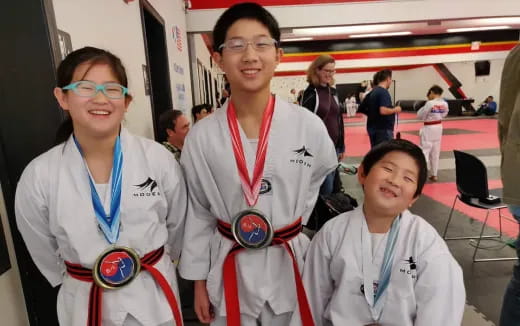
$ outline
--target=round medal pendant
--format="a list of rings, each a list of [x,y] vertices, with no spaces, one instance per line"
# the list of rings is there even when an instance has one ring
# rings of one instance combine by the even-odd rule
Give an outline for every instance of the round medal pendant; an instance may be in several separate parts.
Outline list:
[[[97,285],[106,289],[115,289],[120,288],[130,283],[138,274],[140,270],[140,259],[137,253],[132,249],[125,247],[111,247],[97,258],[93,271],[93,278]]]
[[[246,210],[239,213],[233,220],[231,229],[235,239],[242,247],[249,249],[261,249],[270,245],[273,238],[273,230],[270,222],[260,211],[252,209]]]

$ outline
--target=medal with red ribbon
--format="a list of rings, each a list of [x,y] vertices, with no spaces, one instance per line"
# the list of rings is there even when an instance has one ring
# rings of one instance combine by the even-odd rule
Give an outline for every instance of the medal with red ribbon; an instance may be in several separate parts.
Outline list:
[[[249,177],[249,173],[247,167],[237,119],[235,109],[232,101],[229,102],[227,113],[227,120],[231,135],[232,145],[233,150],[243,191],[247,204],[251,207],[255,205],[259,196],[261,181],[263,174],[268,144],[268,138],[274,110],[274,96],[270,96],[266,109],[264,111],[260,131],[255,163],[254,167],[252,181]]]
[[[250,180],[235,110],[232,101],[228,101],[227,117],[233,150],[244,196],[247,204],[250,208],[243,211],[236,215],[231,225],[219,220],[219,232],[228,239],[234,239],[235,243],[225,259],[223,268],[227,323],[228,326],[240,326],[240,306],[238,292],[235,257],[241,250],[262,249],[271,245],[281,245],[289,254],[292,261],[299,309],[303,326],[314,326],[312,316],[294,254],[288,242],[301,232],[301,218],[297,219],[294,223],[284,228],[274,231],[269,220],[259,211],[252,208],[258,201],[268,146],[268,140],[271,123],[273,117],[275,101],[274,96],[270,96],[267,106],[264,111],[261,124],[255,162],[252,179]]]

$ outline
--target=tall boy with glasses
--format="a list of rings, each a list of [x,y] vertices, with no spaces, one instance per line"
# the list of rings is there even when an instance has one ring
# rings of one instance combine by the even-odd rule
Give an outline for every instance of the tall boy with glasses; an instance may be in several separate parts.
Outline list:
[[[213,58],[225,73],[231,86],[232,96],[220,110],[195,125],[186,140],[181,162],[184,168],[190,193],[185,239],[180,266],[181,277],[195,280],[195,309],[200,321],[214,325],[288,325],[293,311],[298,307],[302,314],[303,325],[314,325],[300,277],[300,268],[310,240],[299,231],[307,220],[316,200],[319,188],[325,176],[336,167],[337,161],[334,147],[321,120],[310,112],[270,94],[270,82],[282,55],[279,45],[280,35],[278,24],[272,15],[259,5],[251,3],[243,3],[231,7],[220,17],[213,31],[214,51]]]

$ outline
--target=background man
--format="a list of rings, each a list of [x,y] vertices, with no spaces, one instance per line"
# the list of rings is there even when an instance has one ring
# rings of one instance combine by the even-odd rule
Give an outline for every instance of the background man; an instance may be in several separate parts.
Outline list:
[[[181,153],[184,143],[185,138],[187,134],[190,129],[190,123],[185,115],[181,111],[177,110],[169,110],[161,114],[159,123],[162,131],[163,137],[167,140],[162,143],[165,147],[174,154],[176,159],[180,160]]]

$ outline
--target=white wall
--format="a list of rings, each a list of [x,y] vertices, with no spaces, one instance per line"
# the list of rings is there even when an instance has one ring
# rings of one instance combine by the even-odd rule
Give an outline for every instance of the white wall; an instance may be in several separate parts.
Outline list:
[[[169,61],[170,65],[169,69],[170,73],[173,100],[174,108],[189,114],[192,105],[189,61],[187,36],[186,31],[186,18],[184,10],[184,1],[180,0],[148,0],[165,21],[165,27]],[[174,26],[180,27],[182,36],[182,50],[178,49],[173,33]],[[180,88],[184,88],[184,94],[179,90]]]
[[[134,1],[126,4],[121,0],[90,0],[86,1],[76,0],[52,0],[58,29],[65,31],[71,35],[73,50],[89,45],[107,49],[120,57],[127,71],[130,90],[134,98],[125,119],[125,126],[135,133],[146,137],[153,138],[153,129],[150,97],[145,95],[142,66],[146,61],[139,1]],[[186,24],[182,0],[149,0],[151,4],[164,20],[165,24],[173,102],[175,108],[186,109],[191,108],[191,90],[188,60]],[[175,24],[182,30],[183,48],[182,52],[178,50],[174,41],[172,28]],[[185,94],[184,101],[179,98],[179,85],[184,85]],[[184,73],[182,76],[175,68],[175,64],[181,66]]]
[[[470,61],[450,63],[446,63],[447,68],[451,71],[462,84],[462,89],[468,98],[475,98],[474,106],[483,101],[487,96],[492,95],[498,104],[500,100],[499,93],[501,73],[504,65],[504,59],[498,59],[494,60],[490,60],[491,67],[489,76],[481,77],[475,77],[474,61]],[[416,100],[425,98],[427,90],[434,84],[441,86],[444,90],[443,97],[451,99],[455,97],[449,92],[447,84],[432,66],[419,67],[421,68],[405,70],[397,70],[393,72],[393,79],[395,80],[396,100],[402,100],[411,99]],[[295,88],[298,90],[307,88],[306,76],[291,76],[289,77],[274,77],[271,83],[272,91],[284,97],[288,97],[291,88]],[[374,72],[361,72],[357,73],[338,74],[335,76],[336,84],[351,83],[358,83],[364,80],[371,80],[373,76]]]
[[[12,326],[24,326],[29,325],[25,303],[22,290],[20,278],[9,225],[1,188],[0,189],[0,223],[2,224],[7,244],[8,252],[12,268],[0,276],[0,324]]]
[[[462,84],[461,88],[467,97],[475,99],[474,105],[481,103],[487,96],[492,95],[497,103],[500,101],[499,94],[501,73],[504,65],[504,59],[498,60],[490,60],[491,68],[489,76],[475,77],[474,62],[469,62],[447,63],[446,66],[452,73]],[[453,99],[454,97],[448,90],[448,85],[432,67],[428,66],[415,69],[394,72],[394,78],[396,81],[396,99],[424,99],[426,92],[433,84],[437,84],[444,89],[443,97]]]
[[[441,63],[439,62],[445,63],[471,61],[490,60],[505,59],[510,51],[492,51],[488,52],[474,52],[451,54],[437,54],[427,55],[405,56],[370,59],[358,59],[336,60],[336,69],[344,68],[375,67],[386,67],[408,65],[419,65]],[[310,64],[310,61],[299,61],[297,62],[283,62],[277,67],[277,71],[305,71]]]

